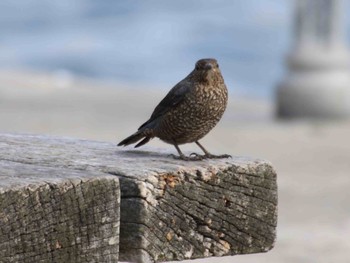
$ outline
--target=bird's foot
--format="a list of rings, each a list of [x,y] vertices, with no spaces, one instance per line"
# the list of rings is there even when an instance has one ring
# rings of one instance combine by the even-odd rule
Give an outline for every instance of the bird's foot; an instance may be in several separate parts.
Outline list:
[[[205,159],[206,158],[205,155],[200,155],[195,153],[191,153],[190,156],[180,155],[179,156],[172,154],[170,154],[170,156],[177,160],[192,161],[200,161]]]
[[[189,158],[192,158],[194,160],[202,160],[208,158],[204,155],[201,155],[193,152],[193,154],[192,152],[189,156]]]
[[[227,154],[218,155],[214,155],[209,153],[204,155],[206,157],[204,158],[213,159],[217,159],[228,158],[232,158],[232,156]]]

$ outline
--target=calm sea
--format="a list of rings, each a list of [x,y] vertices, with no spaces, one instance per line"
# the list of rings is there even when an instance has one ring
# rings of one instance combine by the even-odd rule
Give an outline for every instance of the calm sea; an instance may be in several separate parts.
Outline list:
[[[275,85],[284,75],[283,60],[290,46],[291,33],[292,1],[283,0],[179,0],[175,1],[153,0],[146,1],[142,0],[117,1],[113,0],[96,1],[92,0],[27,0],[23,1],[4,0],[0,1],[0,68],[25,68],[48,71],[64,71],[76,75],[150,85],[171,87],[191,71],[196,60],[206,57],[213,57],[218,59],[225,79],[231,91],[241,95],[269,97],[272,93]]]

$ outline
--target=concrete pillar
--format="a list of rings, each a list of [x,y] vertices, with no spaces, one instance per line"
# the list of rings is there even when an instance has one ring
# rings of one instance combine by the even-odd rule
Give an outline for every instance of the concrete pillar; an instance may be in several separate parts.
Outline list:
[[[278,85],[276,94],[277,104],[277,116],[285,118],[303,117],[306,118],[339,118],[350,117],[350,55],[345,42],[344,0],[295,0],[294,30],[294,45],[287,59],[288,69],[288,73],[284,80]]]

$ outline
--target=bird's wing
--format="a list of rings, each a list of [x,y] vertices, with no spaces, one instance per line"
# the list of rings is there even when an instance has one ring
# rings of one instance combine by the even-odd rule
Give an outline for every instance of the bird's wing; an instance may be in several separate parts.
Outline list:
[[[171,89],[168,93],[163,99],[156,107],[153,112],[149,120],[142,125],[141,125],[139,129],[143,128],[154,120],[163,115],[171,109],[175,107],[181,103],[185,97],[185,95],[189,92],[190,86],[187,82],[183,81],[181,81]]]

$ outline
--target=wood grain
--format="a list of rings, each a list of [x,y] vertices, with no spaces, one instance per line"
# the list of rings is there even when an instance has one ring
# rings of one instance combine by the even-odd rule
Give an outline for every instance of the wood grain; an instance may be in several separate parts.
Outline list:
[[[0,136],[0,160],[16,165],[40,167],[71,173],[82,173],[82,177],[90,173],[99,173],[101,178],[113,176],[119,179],[121,195],[120,240],[119,260],[133,262],[153,262],[265,252],[273,247],[276,236],[277,212],[277,193],[276,174],[270,163],[262,160],[238,157],[228,159],[188,162],[172,159],[166,151],[157,149],[147,148],[138,151],[127,148],[121,150],[111,143],[39,136],[4,134]],[[100,182],[108,193],[113,188],[110,184],[113,180]],[[47,200],[55,200],[57,196],[51,195]],[[102,262],[118,262],[111,259]]]

